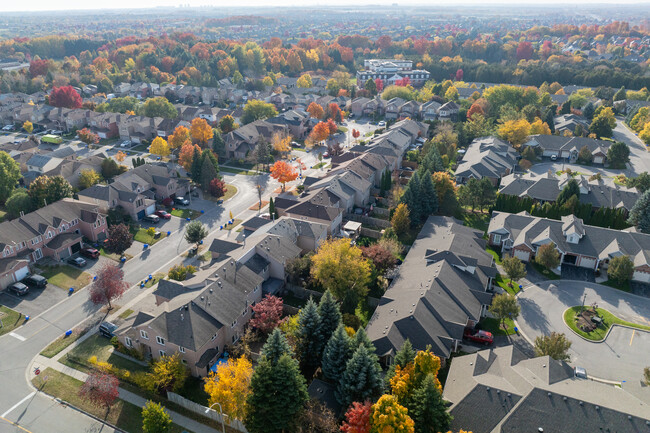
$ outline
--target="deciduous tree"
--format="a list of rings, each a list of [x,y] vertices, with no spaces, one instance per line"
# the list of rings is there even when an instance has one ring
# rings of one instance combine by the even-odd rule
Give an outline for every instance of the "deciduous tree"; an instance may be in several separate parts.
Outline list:
[[[172,419],[164,407],[160,404],[149,400],[142,409],[143,426],[142,427],[143,433],[166,433],[170,431],[172,424]]]
[[[327,139],[330,134],[330,130],[326,122],[319,122],[312,130],[308,138],[314,143],[318,143],[323,141]]]
[[[261,100],[249,100],[244,107],[243,112],[241,119],[244,125],[252,122],[256,120],[269,118],[277,115],[278,113],[274,105],[270,103],[267,103]]]
[[[288,154],[291,150],[291,140],[292,140],[291,136],[283,134],[277,132],[272,135],[271,139],[271,143],[274,150],[282,154]]]
[[[175,150],[181,148],[186,142],[191,139],[190,131],[184,125],[180,125],[175,128],[174,133],[169,136],[168,140],[168,144],[170,148]]]
[[[151,372],[147,373],[149,388],[153,391],[163,394],[168,391],[176,392],[182,388],[189,374],[189,370],[182,361],[182,356],[178,351],[171,356],[166,355],[162,356],[152,364]]]
[[[90,372],[84,383],[79,390],[79,395],[83,397],[96,406],[108,409],[115,403],[119,395],[119,382],[118,378],[110,374],[96,370]]]
[[[18,181],[21,177],[20,166],[7,152],[0,151],[0,202],[4,203],[11,195]]]
[[[508,293],[504,293],[502,294],[498,294],[493,297],[489,310],[491,312],[499,319],[501,326],[505,328],[505,320],[509,318],[513,320],[519,315],[520,309],[515,296]]]
[[[130,232],[128,226],[124,224],[116,224],[108,227],[108,236],[105,244],[107,249],[112,252],[119,254],[123,254],[133,243],[133,236]]]
[[[371,424],[372,404],[369,400],[363,403],[355,402],[354,401],[345,414],[345,419],[342,424],[341,429],[344,433],[370,433],[371,429]]]
[[[77,134],[78,134],[80,140],[85,143],[90,145],[91,144],[95,144],[99,143],[99,136],[91,131],[91,130],[87,128],[82,128],[84,129],[79,130]]]
[[[143,115],[147,117],[161,117],[169,119],[175,119],[178,115],[178,111],[165,97],[161,96],[147,99],[142,106],[138,113]]]
[[[224,414],[231,418],[240,420],[244,420],[247,414],[247,401],[251,393],[250,386],[253,370],[251,361],[243,356],[236,359],[230,358],[227,362],[219,364],[215,373],[211,373],[205,380],[204,390],[209,396],[208,404],[213,405],[219,403]]]
[[[379,399],[372,407],[372,431],[379,433],[414,433],[414,421],[409,417],[407,409],[399,404],[394,395],[382,395]]]
[[[310,74],[303,74],[298,78],[297,82],[297,86],[300,88],[310,88],[313,86],[312,79]]]
[[[101,178],[99,174],[95,171],[91,169],[81,170],[79,174],[79,188],[84,189],[88,188],[100,182]]]
[[[633,277],[634,271],[634,264],[630,257],[626,255],[621,255],[623,256],[618,256],[611,259],[608,267],[607,272],[609,279],[614,281],[621,285],[622,285],[629,281]]]
[[[535,259],[536,262],[549,269],[555,269],[560,263],[560,256],[554,243],[548,243],[550,244],[545,244],[539,247],[536,254]]]
[[[551,334],[536,337],[534,347],[536,357],[537,356],[549,356],[556,360],[570,362],[570,356],[568,352],[572,344],[563,333],[551,332]]]
[[[383,275],[385,271],[393,267],[397,264],[397,259],[393,253],[383,246],[378,243],[375,243],[367,247],[361,247],[363,256],[370,260],[377,272],[381,275]]]
[[[531,127],[527,120],[523,119],[517,120],[508,120],[500,126],[498,132],[500,137],[514,145],[517,146],[521,145],[529,135]]]
[[[49,95],[49,104],[55,107],[74,108],[82,108],[82,99],[78,92],[71,86],[67,85],[68,86],[57,87],[53,87]]]
[[[152,142],[150,146],[149,150],[152,154],[160,156],[166,156],[170,154],[170,150],[169,146],[167,142],[164,138],[160,137],[155,137]]]
[[[409,208],[405,203],[400,203],[395,210],[391,219],[391,225],[393,229],[397,235],[401,235],[407,232],[411,224]]]
[[[226,115],[220,119],[219,124],[219,129],[225,133],[227,134],[228,133],[238,128],[239,126],[231,115]]]
[[[607,158],[609,163],[611,167],[616,168],[624,168],[629,160],[630,150],[627,144],[617,141],[610,146],[607,152]]]
[[[205,119],[200,118],[196,118],[192,120],[190,130],[190,134],[193,140],[197,142],[201,147],[201,148],[205,148],[208,142],[213,136],[213,131],[212,129]]]
[[[23,130],[29,134],[31,134],[33,130],[33,123],[28,120],[24,122],[22,126]]]
[[[126,154],[126,153],[120,150],[116,153],[115,158],[120,163],[124,161],[127,155]]]
[[[267,334],[274,330],[279,324],[282,318],[283,304],[282,298],[268,294],[262,300],[252,307],[253,312],[255,313],[249,322],[252,327],[259,330],[264,333]]]
[[[218,178],[214,178],[209,184],[209,188],[210,194],[214,197],[219,198],[224,196],[227,191],[227,185],[222,179]]]
[[[525,264],[518,258],[514,256],[510,257],[503,258],[502,265],[509,279],[512,280],[507,284],[511,287],[513,287],[513,283],[526,276],[526,271]]]
[[[315,102],[311,102],[307,108],[307,112],[309,113],[312,118],[318,119],[322,119],[324,115],[324,111],[322,107],[318,104]]]
[[[67,197],[72,197],[73,193],[73,188],[66,179],[59,175],[51,177],[43,175],[35,179],[30,185],[29,190],[29,194],[32,199],[35,208],[39,208],[53,203]]]
[[[10,197],[6,200],[5,205],[7,211],[10,217],[15,218],[19,216],[21,211],[25,214],[31,212],[33,208],[33,204],[32,200],[29,196],[28,191],[24,188],[18,188],[13,191]]]
[[[198,152],[199,156],[201,153],[201,147],[197,144],[193,145],[190,141],[186,141],[181,148],[179,156],[179,162],[183,167],[186,171],[190,171],[192,167],[193,159],[195,152]]]
[[[270,170],[271,174],[271,177],[275,179],[282,184],[282,188],[284,192],[286,187],[286,183],[293,181],[298,177],[298,173],[293,166],[285,161],[279,160],[274,163]]]
[[[97,305],[108,305],[108,311],[112,309],[111,301],[121,298],[128,287],[128,283],[124,281],[124,271],[119,266],[108,263],[101,267],[96,276],[96,278],[92,284],[89,291],[89,297],[92,302]]]
[[[189,243],[194,243],[198,246],[201,241],[207,236],[208,232],[207,227],[198,220],[194,220],[187,224],[185,231],[185,240]]]

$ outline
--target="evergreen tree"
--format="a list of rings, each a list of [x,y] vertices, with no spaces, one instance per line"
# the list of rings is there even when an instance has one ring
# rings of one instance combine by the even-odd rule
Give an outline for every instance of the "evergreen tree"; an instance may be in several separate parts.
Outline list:
[[[432,173],[445,170],[445,167],[439,152],[437,148],[432,145],[430,149],[426,154],[421,163],[418,171],[422,176],[426,170]]]
[[[373,400],[382,394],[383,384],[381,374],[381,368],[375,355],[369,352],[365,346],[361,345],[356,350],[346,365],[346,369],[340,378],[335,394],[338,402],[347,407],[355,401]]]
[[[298,321],[298,326],[296,352],[302,368],[306,371],[315,370],[320,364],[322,358],[323,342],[323,336],[321,330],[321,321],[316,304],[311,298],[304,307],[300,311]]]
[[[634,225],[640,231],[644,233],[650,233],[650,190],[647,190],[634,205],[629,215],[628,223]]]
[[[222,136],[221,132],[217,129],[213,129],[213,145],[212,147],[214,152],[219,158],[223,158],[225,155],[225,143]]]
[[[201,170],[203,162],[201,153],[199,149],[195,147],[193,154],[192,162],[190,171],[191,177],[193,182],[200,184],[201,180]]]
[[[269,214],[273,220],[273,217],[275,213],[275,206],[274,202],[273,197],[270,197],[269,202]]]
[[[320,301],[318,308],[318,313],[320,317],[320,325],[323,343],[327,343],[334,332],[340,326],[342,317],[339,306],[329,290],[326,290]]]
[[[268,337],[266,342],[262,348],[261,354],[273,364],[277,362],[282,355],[286,355],[293,356],[294,354],[284,334],[280,329],[276,328],[272,332]]]
[[[573,196],[580,197],[580,190],[578,182],[574,179],[570,179],[558,196],[556,202],[560,207],[564,204]]]
[[[419,199],[421,203],[423,218],[425,218],[437,212],[438,210],[438,198],[437,193],[434,186],[431,175],[429,171],[425,171],[423,175],[422,180],[420,186],[420,197]]]
[[[251,378],[250,393],[247,402],[249,408],[245,423],[248,431],[252,433],[280,433],[288,431],[292,431],[296,420],[303,408],[308,396],[304,377],[300,373],[297,361],[285,354],[278,359],[277,364],[272,364],[266,357],[262,357]]]
[[[345,330],[345,326],[341,324],[334,332],[325,347],[322,362],[322,369],[324,377],[329,381],[337,382],[345,370],[348,361],[351,357],[353,353],[353,342]]]
[[[409,339],[406,339],[399,351],[397,351],[396,355],[387,372],[385,378],[386,383],[389,383],[390,379],[395,375],[395,369],[398,365],[401,368],[405,368],[407,364],[414,361],[416,354]]]
[[[546,111],[544,118],[544,122],[548,125],[551,132],[553,134],[555,133],[554,120],[554,111],[550,109]]]
[[[359,328],[355,334],[353,342],[354,351],[361,346],[365,346],[369,353],[374,354],[376,349],[374,345],[367,335],[363,328]]]
[[[583,109],[583,116],[589,120],[592,120],[593,116],[594,116],[595,108],[592,102],[588,102]]]
[[[418,174],[416,171],[407,184],[406,189],[401,199],[401,202],[407,205],[410,213],[410,217],[413,225],[417,225],[423,218],[423,213],[421,196],[420,185],[420,179]]]
[[[200,176],[200,183],[204,191],[207,191],[212,180],[218,177],[218,173],[216,168],[213,164],[212,159],[207,155],[205,155],[205,150],[203,155]]]
[[[452,418],[448,411],[445,403],[440,392],[437,388],[433,375],[429,373],[424,380],[421,386],[414,392],[412,408],[409,408],[409,413],[415,423],[415,433],[435,433],[448,431]]]
[[[627,95],[625,87],[623,86],[615,93],[613,97],[613,101],[619,101],[627,99]]]

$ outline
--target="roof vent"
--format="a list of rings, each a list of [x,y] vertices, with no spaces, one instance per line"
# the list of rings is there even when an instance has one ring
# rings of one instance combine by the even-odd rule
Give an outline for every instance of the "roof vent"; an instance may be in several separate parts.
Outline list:
[[[595,408],[597,411],[601,409],[600,408],[599,406],[595,406]]]
[[[628,420],[632,420],[632,416],[630,415],[628,415]]]
[[[545,368],[546,368],[546,364],[543,364],[542,367]]]
[[[186,310],[190,309],[189,308],[188,304],[187,306],[186,304],[184,308],[186,309],[184,310]]]
[[[583,404],[583,402],[581,401],[579,401],[579,405],[582,406]]]
[[[544,431],[542,427],[539,427],[538,430],[539,433],[543,433]]]
[[[202,296],[199,298],[203,301],[204,300],[204,296]]]
[[[567,401],[568,400],[566,396],[564,396],[563,399],[565,401]]]
[[[213,289],[211,287],[209,290],[210,293],[213,293]]]
[[[497,389],[496,393],[499,394],[500,394],[500,390]]]
[[[553,393],[549,392],[546,394],[550,397],[553,395],[551,394]]]
[[[487,387],[486,390],[489,391],[492,389],[489,387]]]
[[[511,393],[507,393],[507,397],[511,398],[509,397],[511,397]]]

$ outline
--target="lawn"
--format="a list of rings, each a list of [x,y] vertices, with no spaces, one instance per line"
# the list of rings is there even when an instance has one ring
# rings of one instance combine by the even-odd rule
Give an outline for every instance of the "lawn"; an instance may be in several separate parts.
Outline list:
[[[90,325],[80,329],[80,327],[72,329],[72,334],[69,336],[63,335],[59,337],[47,346],[40,354],[41,355],[48,358],[52,358],[65,349],[84,335],[94,326]]]
[[[558,275],[553,272],[552,271],[533,260],[530,263],[537,272],[541,274],[545,277],[550,280],[556,280],[561,278],[562,277]]]
[[[79,395],[79,390],[83,383],[72,377],[47,367],[43,373],[32,380],[32,384],[44,393],[57,397],[67,402],[76,407],[94,415],[128,432],[137,432],[142,431],[142,423],[141,408],[128,402],[118,399],[107,414],[104,408],[99,408],[90,403],[87,399]],[[185,430],[179,426],[173,423],[169,433],[179,433]],[[46,382],[42,379],[47,376]]]
[[[134,240],[142,243],[152,245],[166,237],[166,232],[160,232],[160,236],[156,237],[148,233],[147,229],[141,227],[136,230],[132,229],[130,230],[134,237]]]
[[[170,214],[177,217],[185,219],[189,217],[192,220],[197,218],[201,215],[200,211],[192,210],[194,209],[184,208],[183,209],[177,208],[173,208]]]
[[[494,257],[494,259],[495,263],[500,265],[502,263],[501,256],[500,252],[499,252],[488,246],[487,248],[486,246],[486,251]]]
[[[319,169],[324,167],[328,164],[325,162],[319,162],[319,163],[314,165],[313,168],[315,169]]]
[[[2,326],[0,328],[0,335],[3,335],[12,331],[17,328],[24,323],[22,314],[9,308],[5,306],[0,306],[0,322]]]
[[[505,319],[506,330],[502,327],[498,319],[494,318],[484,318],[479,324],[480,329],[491,332],[495,336],[503,336],[516,334],[514,328],[515,328],[514,321],[510,319]]]
[[[47,279],[49,283],[65,290],[67,290],[72,286],[76,291],[84,287],[90,283],[92,279],[91,275],[77,268],[66,265],[55,265],[53,266],[43,266],[42,269],[41,275]]]
[[[585,338],[594,341],[602,341],[605,337],[610,327],[615,324],[623,325],[642,330],[650,331],[650,326],[642,325],[622,320],[605,309],[597,308],[596,311],[603,321],[603,324],[590,333],[585,332],[579,329],[575,324],[575,320],[576,316],[583,307],[579,306],[575,306],[567,309],[564,313],[564,319],[565,323],[572,331]]]
[[[100,255],[101,255],[115,261],[120,261],[121,255],[119,254],[110,252],[103,247],[99,248]],[[131,260],[132,256],[128,254],[124,254],[124,255],[128,261],[130,258]]]
[[[227,189],[225,195],[220,198],[224,200],[224,201],[228,200],[234,196],[237,192],[237,187],[231,184],[226,184]]]
[[[152,279],[146,282],[145,285],[146,288],[149,288],[156,284],[160,279],[164,279],[166,276],[166,274],[164,273],[156,273],[152,275]]]
[[[237,174],[253,176],[258,174],[257,172],[244,169],[229,167],[220,166],[219,169],[222,173],[223,172],[234,174]]]
[[[240,224],[242,221],[241,219],[235,218],[233,224],[226,225],[224,228],[226,230],[231,230]]]
[[[148,149],[148,145],[143,143],[144,144],[139,144],[130,148],[129,150],[136,152],[148,152],[147,147]]]
[[[462,212],[462,220],[464,223],[464,225],[470,227],[486,232],[489,224],[490,218],[489,213],[482,213],[467,211]]]
[[[497,273],[497,275],[495,279],[495,283],[500,287],[504,289],[507,292],[514,295],[519,292],[520,289],[518,284],[513,283],[512,287],[508,286],[511,281],[511,280],[507,278],[504,278],[501,274]]]
[[[143,372],[147,371],[147,367],[137,363],[117,354],[113,353],[113,348],[109,339],[101,336],[97,333],[84,341],[60,359],[61,363],[70,367],[87,373],[95,367],[87,360],[92,356],[96,356],[99,362],[107,362],[118,368],[128,370],[133,373],[139,371]]]
[[[135,312],[131,309],[128,309],[126,310],[120,314],[119,315],[118,317],[122,319],[127,319],[130,315],[134,313]]]

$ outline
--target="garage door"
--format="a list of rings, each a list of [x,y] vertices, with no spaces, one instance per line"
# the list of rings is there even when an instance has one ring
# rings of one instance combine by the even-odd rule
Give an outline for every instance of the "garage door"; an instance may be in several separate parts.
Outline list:
[[[59,259],[62,260],[67,258],[71,256],[70,248],[68,248],[59,252]]]
[[[29,268],[28,266],[24,266],[24,267],[19,269],[14,273],[16,280],[16,281],[20,281],[26,277],[29,273]]]
[[[579,266],[584,268],[593,269],[595,268],[596,263],[596,259],[584,257],[581,257]]]
[[[152,205],[146,208],[146,215],[150,215],[154,213],[155,211],[155,204],[152,204]]]
[[[518,258],[523,261],[529,261],[530,255],[530,253],[526,251],[518,250],[514,250],[514,256]]]
[[[593,163],[598,164],[603,164],[603,157],[601,156],[597,156],[593,158]]]
[[[633,275],[633,280],[637,281],[646,282],[650,282],[650,273],[635,271]]]
[[[144,210],[137,212],[137,218],[138,220],[143,218],[145,215],[145,210]]]
[[[81,242],[80,242],[71,246],[71,251],[73,255],[81,250]]]

